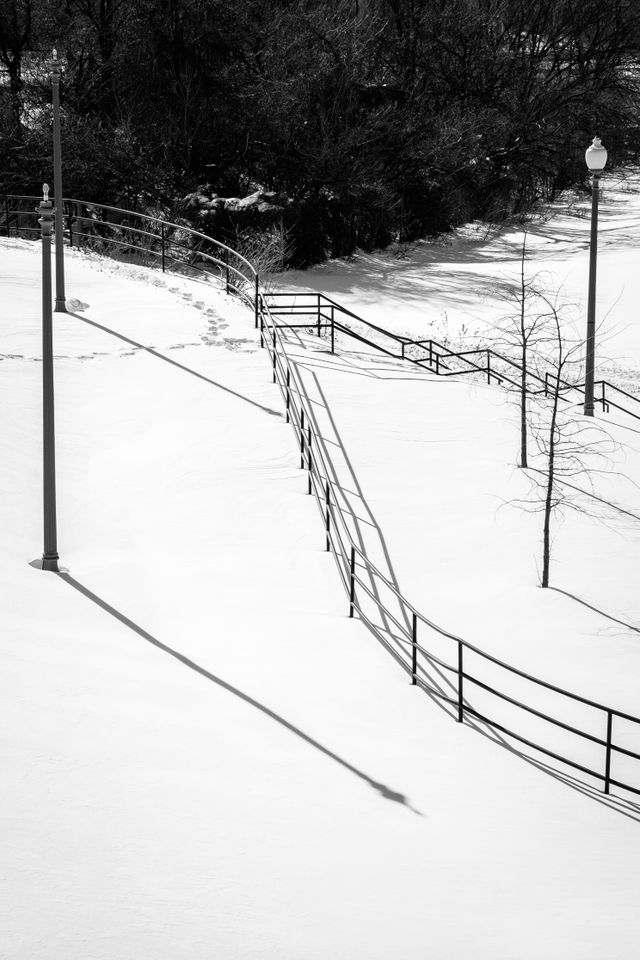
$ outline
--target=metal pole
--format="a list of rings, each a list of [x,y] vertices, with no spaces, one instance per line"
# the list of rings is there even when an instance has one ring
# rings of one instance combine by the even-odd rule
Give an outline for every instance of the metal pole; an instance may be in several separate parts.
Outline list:
[[[613,715],[611,710],[607,710],[607,728],[606,751],[604,789],[604,794],[609,794],[610,790],[611,768],[612,731],[613,719]]]
[[[592,181],[592,200],[589,271],[586,346],[585,387],[584,416],[594,416],[594,387],[595,365],[595,309],[597,258],[597,236],[599,185],[600,173],[594,170]]]
[[[53,108],[53,146],[54,168],[55,220],[55,247],[56,281],[55,312],[66,312],[64,264],[64,228],[62,186],[62,169],[60,119],[60,86],[61,66],[57,59],[57,51],[53,49],[53,60],[51,64],[52,74]]]
[[[272,373],[272,377],[273,383],[276,383],[276,330],[274,325],[272,333],[272,341],[273,359],[272,364],[273,368]]]
[[[330,483],[328,478],[325,483],[325,508],[326,512],[325,517],[326,543],[326,551],[330,552]]]
[[[290,369],[291,368],[287,367],[286,380],[286,423],[290,423],[290,373]]]
[[[259,323],[259,314],[261,314],[259,300],[259,276],[257,273],[255,277],[254,298],[255,322],[255,327],[257,330]],[[263,328],[263,324],[261,324],[261,331]]]
[[[459,640],[458,645],[458,713],[457,722],[463,722],[464,718],[463,682],[463,644]]]
[[[350,584],[349,607],[349,617],[354,618],[355,600],[355,549],[352,545],[350,553]]]
[[[411,684],[416,686],[417,672],[417,615],[413,612],[412,619],[412,677]]]
[[[43,495],[44,517],[44,551],[42,559],[42,569],[57,572],[58,568],[56,507],[54,405],[52,313],[51,278],[51,238],[53,222],[53,208],[48,198],[49,185],[43,184],[43,198],[38,209],[40,216],[42,251],[42,332],[43,354]]]

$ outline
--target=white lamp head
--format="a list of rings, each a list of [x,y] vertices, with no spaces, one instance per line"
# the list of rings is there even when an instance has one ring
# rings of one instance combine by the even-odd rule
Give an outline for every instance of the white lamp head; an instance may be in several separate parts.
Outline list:
[[[599,172],[603,170],[607,161],[607,150],[602,146],[600,138],[595,136],[592,143],[586,151],[585,156],[587,165],[590,171],[595,172]]]

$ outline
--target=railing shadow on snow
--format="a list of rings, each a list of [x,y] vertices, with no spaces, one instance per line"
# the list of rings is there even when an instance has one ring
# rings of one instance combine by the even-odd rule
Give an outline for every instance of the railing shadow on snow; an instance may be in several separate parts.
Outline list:
[[[640,796],[640,718],[567,690],[513,667],[430,621],[405,599],[395,583],[372,563],[353,537],[348,517],[335,484],[324,440],[316,429],[316,421],[298,370],[287,354],[283,325],[277,322],[268,302],[273,297],[260,294],[257,315],[261,344],[269,353],[273,381],[281,392],[288,422],[292,424],[300,450],[300,466],[307,471],[307,489],[314,497],[325,527],[325,550],[333,552],[343,586],[349,598],[349,617],[359,617],[415,685],[441,703],[458,722],[470,722],[517,752],[524,749],[531,762],[545,767],[552,760],[597,781],[606,795],[614,788]],[[315,323],[294,326],[313,328],[316,334],[324,321],[316,315]],[[330,346],[335,349],[336,315]],[[326,324],[331,335],[331,315]],[[636,804],[626,801],[635,812]]]

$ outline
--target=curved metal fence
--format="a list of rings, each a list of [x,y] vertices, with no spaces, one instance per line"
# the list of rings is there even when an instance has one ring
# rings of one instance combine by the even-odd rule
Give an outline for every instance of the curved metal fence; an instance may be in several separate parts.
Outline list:
[[[179,269],[214,275],[223,280],[227,292],[238,296],[254,307],[259,280],[257,272],[248,260],[230,247],[186,225],[108,205],[65,198],[63,219],[64,235],[70,246],[82,247],[107,255],[132,259],[139,263],[160,265],[162,271]],[[0,232],[8,236],[32,237],[39,236],[37,205],[41,197],[21,195],[6,195],[4,199],[3,222],[0,226]]]
[[[260,293],[258,307],[261,345],[269,351],[273,380],[280,388],[288,420],[294,428],[300,450],[300,466],[308,472],[308,493],[313,495],[324,523],[326,551],[332,551],[349,601],[349,616],[358,615],[414,683],[439,701],[461,722],[473,719],[498,735],[507,737],[536,754],[550,758],[595,779],[607,795],[613,786],[640,796],[640,718],[578,694],[516,668],[433,623],[404,598],[394,583],[373,563],[355,541],[350,529],[348,503],[334,477],[330,459],[309,398],[294,363],[288,358],[282,329],[289,325],[276,323],[266,296]]]

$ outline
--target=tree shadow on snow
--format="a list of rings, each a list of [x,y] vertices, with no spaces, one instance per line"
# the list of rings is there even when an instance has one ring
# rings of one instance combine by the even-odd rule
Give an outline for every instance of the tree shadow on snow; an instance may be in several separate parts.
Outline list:
[[[550,587],[550,589],[567,597],[586,607],[590,610],[619,625],[627,629],[640,634],[640,627],[639,627],[605,612],[577,596],[567,591],[557,587]]]

